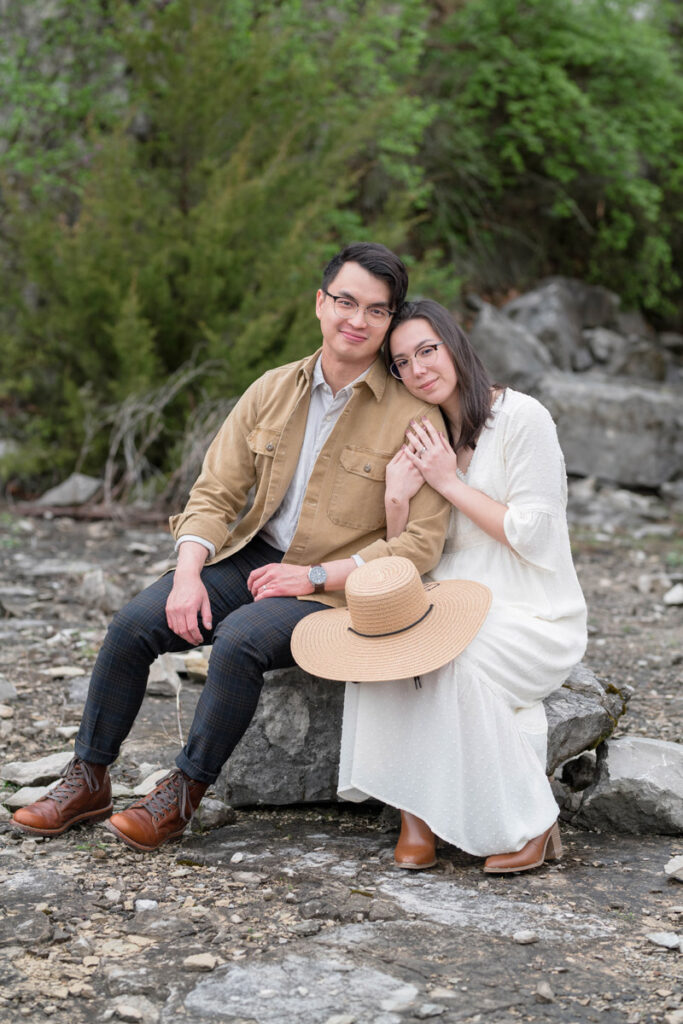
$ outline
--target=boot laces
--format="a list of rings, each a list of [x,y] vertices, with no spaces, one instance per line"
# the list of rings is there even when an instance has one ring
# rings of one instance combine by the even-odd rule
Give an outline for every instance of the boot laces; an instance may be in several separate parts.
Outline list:
[[[47,793],[45,798],[61,803],[67,800],[80,789],[84,780],[91,794],[96,792],[99,787],[96,777],[88,763],[74,756],[63,772],[60,784]]]
[[[159,821],[172,807],[177,806],[182,821],[186,822],[190,820],[194,810],[191,800],[187,780],[180,770],[176,769],[171,772],[160,781],[153,791],[131,806],[145,808],[151,815],[154,821]]]

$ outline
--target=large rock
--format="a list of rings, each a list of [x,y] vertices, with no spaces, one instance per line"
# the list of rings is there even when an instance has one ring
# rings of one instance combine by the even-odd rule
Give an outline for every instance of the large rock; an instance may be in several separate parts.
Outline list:
[[[516,323],[489,304],[481,303],[478,315],[469,333],[473,345],[492,378],[496,383],[525,392],[530,392],[553,364],[547,351],[534,335],[521,325]]]
[[[297,667],[267,673],[257,712],[245,735],[228,762],[215,786],[216,793],[234,807],[256,804],[290,804],[336,800],[336,792],[344,687],[342,683],[316,679]]]
[[[584,792],[578,811],[571,818],[572,822],[587,827],[634,834],[662,833],[667,834],[683,834],[683,745],[650,738],[630,736],[608,741],[598,748],[596,779]]]
[[[296,668],[267,673],[261,700],[254,719],[223,771],[215,787],[217,793],[234,807],[261,804],[281,805],[336,800],[336,795],[344,688],[343,684],[315,678]],[[564,686],[545,701],[549,725],[548,771],[552,772],[560,762],[595,746],[613,731],[629,695],[605,690],[591,671],[582,664],[575,668]]]
[[[620,717],[626,709],[626,704],[631,695],[631,690],[625,687],[621,692],[612,687],[606,690],[591,670],[582,663],[575,667],[562,687],[546,698],[544,704],[548,721],[548,747],[547,770],[550,774],[563,762],[587,750],[593,749],[603,740],[611,735]]]
[[[38,504],[50,506],[66,506],[83,504],[92,499],[102,485],[102,481],[79,473],[74,473],[60,484],[44,493],[38,500]]]
[[[596,376],[551,372],[543,376],[533,393],[549,410],[555,422],[569,473],[581,476],[593,476],[627,486],[654,488],[683,475],[683,405],[680,392],[670,387],[631,383],[623,378],[616,380]]]
[[[614,327],[619,306],[619,300],[617,296],[603,288],[586,284],[570,278],[556,277],[544,280],[534,289],[507,303],[502,309],[506,315],[525,328],[546,346],[556,366],[563,370],[585,369],[593,361],[582,333],[584,328]]]

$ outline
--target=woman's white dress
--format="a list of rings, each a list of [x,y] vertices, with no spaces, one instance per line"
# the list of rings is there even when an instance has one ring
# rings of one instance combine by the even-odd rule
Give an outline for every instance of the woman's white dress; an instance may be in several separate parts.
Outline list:
[[[457,659],[421,678],[421,689],[410,679],[346,685],[338,793],[343,798],[359,802],[371,796],[421,817],[439,837],[476,856],[519,851],[527,841],[545,831],[557,817],[557,808],[546,774],[547,725],[542,700],[560,686],[584,652],[586,641],[586,606],[572,561],[566,518],[566,472],[554,424],[547,410],[533,398],[508,388],[494,403],[491,420],[481,434],[464,480],[508,507],[503,524],[510,548],[491,538],[465,516],[453,508],[445,549],[432,578],[477,580],[488,585],[493,593],[492,607],[477,637]]]

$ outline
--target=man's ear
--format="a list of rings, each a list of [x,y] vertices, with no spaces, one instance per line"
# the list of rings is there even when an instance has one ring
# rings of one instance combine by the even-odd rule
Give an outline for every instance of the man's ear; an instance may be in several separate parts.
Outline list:
[[[322,289],[318,289],[316,296],[316,315],[319,320],[321,319],[322,311],[322,305],[325,299],[325,293]]]

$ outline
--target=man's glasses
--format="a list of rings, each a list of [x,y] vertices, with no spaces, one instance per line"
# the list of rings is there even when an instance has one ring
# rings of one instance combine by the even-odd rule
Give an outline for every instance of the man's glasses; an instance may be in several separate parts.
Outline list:
[[[393,361],[390,366],[390,370],[393,376],[401,380],[413,372],[412,365],[414,359],[420,366],[428,366],[432,364],[436,361],[438,353],[438,347],[444,344],[444,341],[424,345],[415,351],[412,357],[405,357],[401,356]]]
[[[359,308],[363,309],[365,320],[371,326],[381,326],[387,323],[394,311],[382,306],[368,306],[362,307],[352,297],[335,295],[324,289],[326,295],[333,299],[335,313],[342,319],[350,319],[355,316]]]

